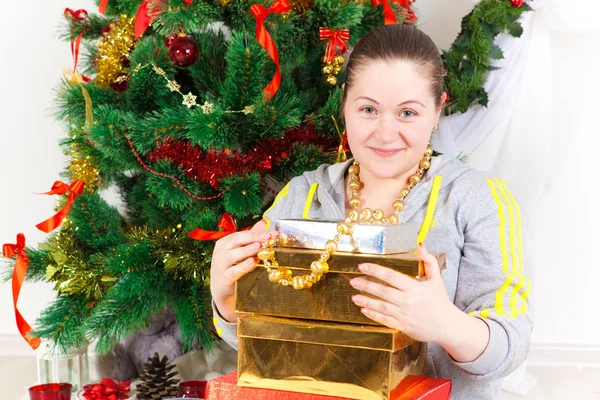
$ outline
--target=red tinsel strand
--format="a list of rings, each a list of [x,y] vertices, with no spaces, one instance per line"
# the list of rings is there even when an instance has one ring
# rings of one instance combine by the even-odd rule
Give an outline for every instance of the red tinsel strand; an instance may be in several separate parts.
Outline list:
[[[153,162],[163,159],[168,160],[181,167],[185,174],[195,180],[210,184],[213,188],[218,189],[222,178],[233,175],[241,175],[251,172],[257,172],[262,175],[270,171],[289,155],[297,144],[314,144],[320,147],[325,151],[334,151],[338,144],[332,139],[320,137],[311,126],[295,128],[285,133],[282,137],[275,139],[266,139],[254,144],[244,155],[236,150],[227,150],[218,152],[212,151],[206,151],[186,141],[175,141],[170,138],[163,142],[148,157]]]
[[[177,177],[163,173],[154,170],[150,167],[142,160],[129,137],[127,133],[124,133],[124,136],[128,143],[130,148],[137,160],[144,169],[149,172],[157,176],[170,179],[182,190],[189,196],[197,200],[204,201],[213,200],[223,196],[225,191],[221,192],[216,195],[207,197],[201,197],[194,194],[189,191],[181,182]]]

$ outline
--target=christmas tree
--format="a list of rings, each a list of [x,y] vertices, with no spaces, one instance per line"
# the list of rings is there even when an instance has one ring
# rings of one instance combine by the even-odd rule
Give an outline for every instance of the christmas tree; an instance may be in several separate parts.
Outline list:
[[[8,275],[28,264],[25,280],[54,282],[58,297],[41,315],[32,335],[52,341],[61,351],[70,351],[97,339],[96,352],[105,353],[121,340],[146,327],[156,314],[170,307],[176,314],[184,347],[210,346],[213,339],[208,276],[214,239],[256,223],[284,184],[300,173],[344,158],[343,123],[339,116],[344,55],[358,40],[376,26],[391,23],[416,23],[410,0],[259,0],[100,0],[98,13],[66,9],[63,37],[72,44],[74,68],[66,72],[57,92],[57,117],[64,122],[68,135],[60,144],[71,159],[61,182],[56,182],[49,194],[60,195],[57,214],[37,226],[50,234],[47,241],[38,247],[5,252],[5,257],[17,258]],[[466,110],[469,105],[487,101],[481,86],[491,58],[503,57],[493,45],[494,36],[508,29],[519,36],[517,17],[528,7],[508,1],[482,0],[463,21],[462,33],[444,58],[452,75],[447,82],[451,112]],[[120,212],[103,198],[103,189],[116,186],[127,209]]]

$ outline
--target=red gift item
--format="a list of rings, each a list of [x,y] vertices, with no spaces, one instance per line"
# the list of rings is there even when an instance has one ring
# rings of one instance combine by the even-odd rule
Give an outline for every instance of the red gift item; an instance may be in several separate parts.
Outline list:
[[[284,391],[252,388],[237,386],[237,372],[231,373],[209,381],[206,390],[206,400],[235,400],[240,399],[251,400],[349,400],[344,398]],[[451,385],[451,381],[447,379],[433,378],[429,378],[425,376],[409,376],[403,380],[393,392],[394,400],[448,400],[450,397]]]
[[[397,394],[396,400],[449,400],[452,386],[452,382],[448,379],[425,377],[427,376],[409,376],[403,380],[393,392],[394,397]]]
[[[130,385],[130,381],[116,381],[110,378],[104,378],[99,384],[89,384],[84,386],[84,390],[83,397],[87,400],[120,400],[129,398]]]

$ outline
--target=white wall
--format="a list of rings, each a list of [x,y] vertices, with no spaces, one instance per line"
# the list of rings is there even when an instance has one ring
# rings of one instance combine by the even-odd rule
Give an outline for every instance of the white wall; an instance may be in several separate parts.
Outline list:
[[[66,2],[37,0],[28,4],[26,13],[21,2],[8,2],[2,5],[3,22],[0,26],[0,78],[2,82],[0,96],[0,174],[1,180],[0,243],[15,243],[17,233],[24,232],[28,244],[33,245],[43,240],[46,235],[34,226],[54,213],[55,196],[34,194],[48,191],[65,165],[65,159],[58,145],[58,139],[64,136],[61,126],[52,119],[53,90],[61,75],[63,66],[72,66],[69,44],[59,41],[55,32],[63,18],[66,3],[73,9],[91,7],[92,1],[72,0]],[[33,323],[39,313],[54,296],[50,284],[25,284],[20,295],[19,309],[28,322]],[[15,324],[10,283],[0,286],[0,334],[18,334]]]
[[[55,33],[65,6],[95,10],[92,0],[70,0],[66,2],[37,0],[28,4],[28,18],[18,18],[23,6],[17,2],[8,2],[2,6],[1,14],[16,16],[4,19],[0,27],[0,76],[2,80],[0,99],[0,173],[2,189],[0,216],[0,243],[13,243],[18,232],[25,233],[29,244],[34,244],[44,239],[45,235],[34,226],[52,214],[55,200],[52,196],[42,196],[34,194],[48,190],[64,166],[65,160],[56,142],[66,134],[50,115],[53,102],[52,90],[58,81],[63,67],[73,65],[69,45],[58,40]],[[590,237],[597,236],[597,224],[580,224],[573,215],[557,212],[560,202],[544,204],[531,220],[547,234],[535,238],[548,246],[548,253],[536,261],[533,273],[534,281],[533,304],[536,329],[533,340],[537,343],[555,343],[569,345],[600,345],[600,330],[595,306],[600,299],[595,288],[600,279],[595,255],[583,257],[583,248],[576,243],[589,243],[588,249],[594,248]],[[418,0],[417,5],[421,28],[430,35],[440,47],[447,48],[458,34],[461,19],[473,6],[472,0]],[[19,306],[26,319],[33,323],[39,313],[54,296],[49,284],[26,284],[22,291]],[[12,306],[11,288],[8,284],[0,287],[0,336],[17,334]],[[564,129],[575,129],[573,121],[584,116],[586,126],[592,126],[592,106],[590,101],[588,113],[584,115],[582,110],[567,107],[564,115],[556,114],[551,117]],[[563,199],[567,196],[585,196],[583,188],[575,179],[572,168],[560,181],[560,185],[552,195]],[[569,70],[578,62],[557,56],[555,67],[558,75],[564,77],[558,86],[557,99],[569,94]],[[552,43],[557,55],[581,54],[582,49],[563,37]],[[582,168],[593,168],[583,157],[578,157]],[[580,142],[581,149],[589,148],[586,143]],[[600,147],[596,144],[594,151],[600,151]],[[589,207],[594,206],[588,197]],[[590,214],[581,214],[582,219]]]

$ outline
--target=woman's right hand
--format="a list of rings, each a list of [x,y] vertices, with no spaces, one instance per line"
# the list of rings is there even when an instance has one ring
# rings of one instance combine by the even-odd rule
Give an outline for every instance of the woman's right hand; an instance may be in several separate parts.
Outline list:
[[[235,283],[240,277],[254,269],[258,262],[256,255],[261,248],[261,243],[276,237],[279,232],[266,230],[266,222],[262,219],[249,230],[236,232],[224,237],[216,242],[212,256],[210,280],[211,295],[219,312],[224,319],[230,322],[236,321],[239,314],[235,312],[234,299],[234,293]]]

